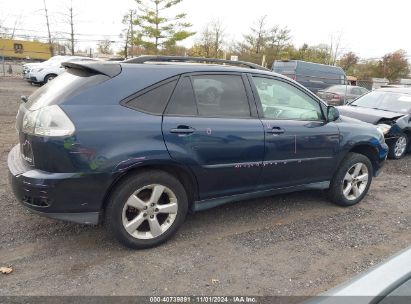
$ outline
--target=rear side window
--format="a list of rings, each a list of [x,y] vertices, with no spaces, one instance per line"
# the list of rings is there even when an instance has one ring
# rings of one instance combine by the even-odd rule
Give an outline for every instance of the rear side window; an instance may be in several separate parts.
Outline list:
[[[176,84],[177,80],[173,80],[168,82],[161,84],[153,88],[138,94],[136,97],[129,98],[124,104],[128,107],[139,111],[146,112],[153,114],[162,114],[173,91]]]
[[[197,104],[198,112],[199,116],[210,117],[251,117],[250,109],[244,84],[241,76],[237,75],[201,75],[201,76],[192,76],[192,83]]]

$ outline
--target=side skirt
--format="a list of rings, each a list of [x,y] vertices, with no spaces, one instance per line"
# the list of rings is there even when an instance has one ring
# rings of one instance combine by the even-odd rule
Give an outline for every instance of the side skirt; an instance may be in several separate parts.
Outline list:
[[[280,188],[261,191],[222,197],[211,199],[196,201],[191,205],[191,211],[194,212],[201,211],[216,207],[230,202],[239,201],[257,198],[261,197],[265,197],[274,195],[306,190],[321,190],[328,189],[330,185],[330,181],[326,181],[322,182],[319,182],[289,187]]]

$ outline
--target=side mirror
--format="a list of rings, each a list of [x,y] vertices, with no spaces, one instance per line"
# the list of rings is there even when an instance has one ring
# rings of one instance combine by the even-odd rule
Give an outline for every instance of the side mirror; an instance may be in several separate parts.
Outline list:
[[[340,113],[339,113],[338,109],[333,106],[328,106],[327,109],[327,121],[331,122],[335,121],[340,117]]]

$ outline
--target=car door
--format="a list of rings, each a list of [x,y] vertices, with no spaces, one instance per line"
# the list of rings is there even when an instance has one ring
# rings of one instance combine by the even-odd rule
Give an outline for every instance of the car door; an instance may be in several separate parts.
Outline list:
[[[164,139],[171,157],[181,163],[188,165],[194,173],[199,184],[200,199],[208,199],[254,191],[261,169],[264,152],[264,131],[261,121],[258,119],[254,101],[250,102],[251,90],[246,77],[240,74],[200,74],[183,75],[179,81],[164,114],[162,127]]]
[[[250,77],[261,119],[265,129],[265,152],[263,164],[263,170],[260,181],[261,188],[275,188],[299,185],[327,181],[331,179],[335,165],[335,157],[339,147],[339,131],[337,125],[333,122],[326,122],[322,107],[316,98],[295,84],[279,78],[255,75]]]

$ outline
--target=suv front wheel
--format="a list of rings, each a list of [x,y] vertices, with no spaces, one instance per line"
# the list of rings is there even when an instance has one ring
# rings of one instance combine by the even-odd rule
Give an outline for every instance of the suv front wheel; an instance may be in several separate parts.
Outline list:
[[[393,159],[399,159],[403,157],[407,151],[408,143],[408,138],[406,134],[402,133],[393,144],[390,145],[389,154],[388,156]]]
[[[349,153],[343,161],[333,178],[330,185],[329,194],[330,199],[336,204],[342,206],[351,206],[360,202],[368,192],[372,179],[372,165],[369,159],[365,155],[354,153]]]
[[[187,196],[184,188],[180,182],[173,176],[163,171],[146,171],[132,175],[128,177],[117,185],[110,198],[106,211],[106,225],[109,231],[123,244],[128,247],[135,249],[149,248],[160,244],[166,241],[174,234],[184,221],[188,208]]]

